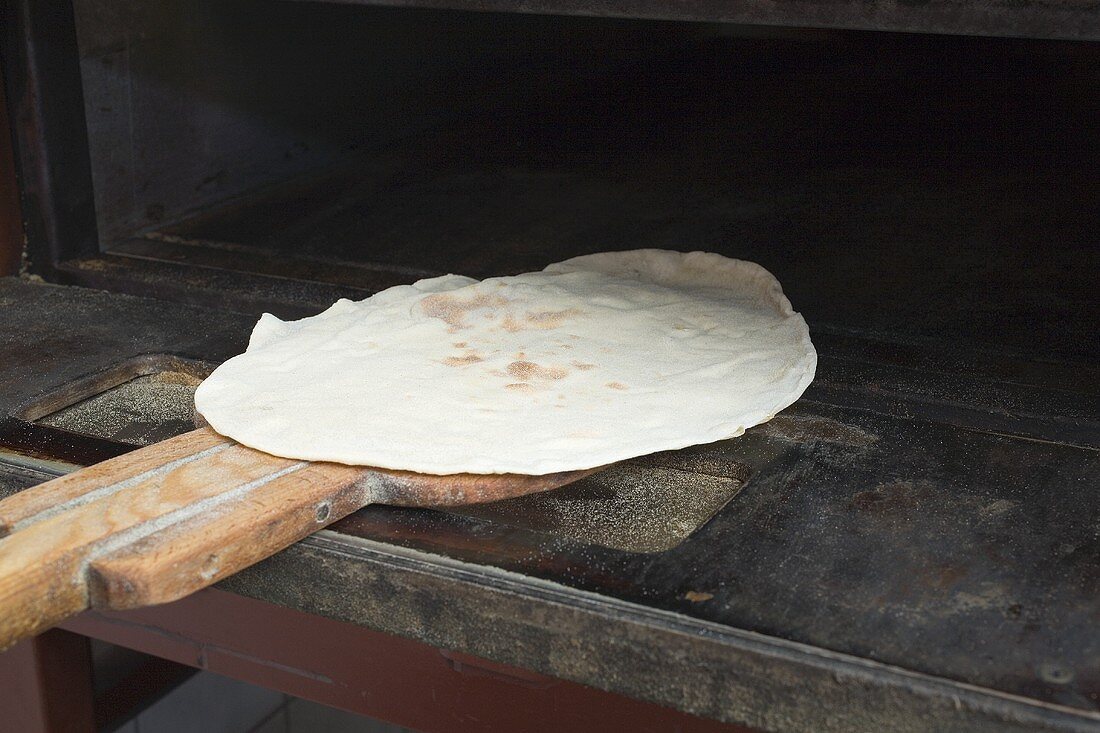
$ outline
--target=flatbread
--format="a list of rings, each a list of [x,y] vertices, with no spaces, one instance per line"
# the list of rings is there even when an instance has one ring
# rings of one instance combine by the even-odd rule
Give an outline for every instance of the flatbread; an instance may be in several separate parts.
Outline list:
[[[813,379],[817,358],[804,320],[791,307],[775,278],[758,265],[709,253],[639,250],[588,255],[553,265],[540,272],[479,281],[453,274],[388,289],[360,302],[341,300],[317,316],[286,323],[266,313],[256,326],[246,352],[225,362],[196,390],[196,408],[216,431],[254,448],[280,456],[442,474],[467,472],[541,474],[594,467],[640,455],[733,437],[796,401]]]

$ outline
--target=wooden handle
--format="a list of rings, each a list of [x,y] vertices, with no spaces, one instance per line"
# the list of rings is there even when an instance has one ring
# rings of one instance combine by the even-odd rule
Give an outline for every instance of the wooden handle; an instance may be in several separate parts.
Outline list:
[[[204,428],[93,466],[14,495],[0,504],[0,650],[87,608],[122,609],[171,601],[192,593],[262,559],[371,502],[376,472],[365,468],[282,459],[241,446]]]
[[[507,498],[562,486],[600,469],[591,469],[538,476],[461,474],[442,476],[280,458],[239,445],[206,427],[47,482],[0,501],[0,650],[88,608],[119,610],[174,601],[271,555],[320,528],[374,501],[413,506],[463,504]]]

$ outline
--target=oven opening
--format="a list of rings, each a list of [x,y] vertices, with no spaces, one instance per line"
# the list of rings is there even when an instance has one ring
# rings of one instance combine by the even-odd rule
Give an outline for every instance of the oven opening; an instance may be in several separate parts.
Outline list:
[[[1096,47],[1069,42],[744,27],[732,25],[335,6],[326,4],[234,2],[199,8],[172,3],[123,25],[77,13],[101,254],[67,261],[61,268],[77,281],[242,310],[294,315],[315,312],[339,297],[360,298],[388,286],[448,272],[479,276],[524,272],[586,252],[650,247],[712,251],[761,263],[775,274],[816,335],[850,334],[997,351],[1009,349],[1075,357],[1087,349],[1089,323],[1076,315],[1091,297],[1089,257],[1100,206],[1094,114],[1100,71]]]

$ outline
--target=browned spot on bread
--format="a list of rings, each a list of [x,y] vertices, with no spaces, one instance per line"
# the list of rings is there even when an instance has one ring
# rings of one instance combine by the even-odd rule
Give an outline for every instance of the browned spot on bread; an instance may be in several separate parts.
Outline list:
[[[449,366],[456,367],[467,365],[483,361],[482,357],[475,353],[471,353],[464,356],[458,357],[449,357],[443,360],[444,364]]]
[[[529,384],[525,383],[512,383],[505,385],[505,389],[522,392],[534,392],[535,388]]]
[[[514,358],[517,360],[526,360],[526,353],[521,351],[516,353]]]
[[[566,319],[582,314],[581,310],[574,308],[564,310],[550,311],[527,312],[521,322],[513,314],[507,314],[501,324],[501,328],[509,332],[516,332],[529,329],[546,330],[559,328]]]
[[[569,372],[562,367],[543,367],[533,362],[527,361],[514,361],[505,368],[509,375],[519,380],[526,381],[533,379],[548,380],[556,380],[564,378]]]
[[[577,361],[572,361],[572,365],[579,370],[585,371],[590,370],[596,367],[596,364],[584,363]]]
[[[516,378],[525,380],[531,378],[537,369],[539,369],[538,365],[527,361],[514,361],[506,367],[507,373]]]
[[[508,303],[507,299],[497,295],[491,295],[480,293],[466,299],[447,293],[436,293],[425,297],[420,302],[420,307],[428,317],[438,318],[448,324],[450,333],[467,327],[465,320],[467,314],[471,311],[483,308],[498,308]],[[493,314],[489,313],[487,317]]]
[[[566,310],[552,311],[527,312],[526,319],[530,327],[543,330],[547,330],[557,328],[567,319],[582,314],[581,310],[574,308],[564,309]]]
[[[468,344],[466,343],[468,342],[454,342],[453,345],[456,348],[466,348]]]
[[[606,384],[605,386],[611,389],[620,390],[626,390],[627,386],[619,382],[614,382],[614,381]]]

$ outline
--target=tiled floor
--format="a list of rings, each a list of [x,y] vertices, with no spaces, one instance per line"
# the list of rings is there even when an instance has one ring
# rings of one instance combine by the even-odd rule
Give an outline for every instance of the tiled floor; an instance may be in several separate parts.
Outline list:
[[[118,733],[413,733],[401,727],[340,711],[206,672],[200,672],[121,728],[117,729]]]

